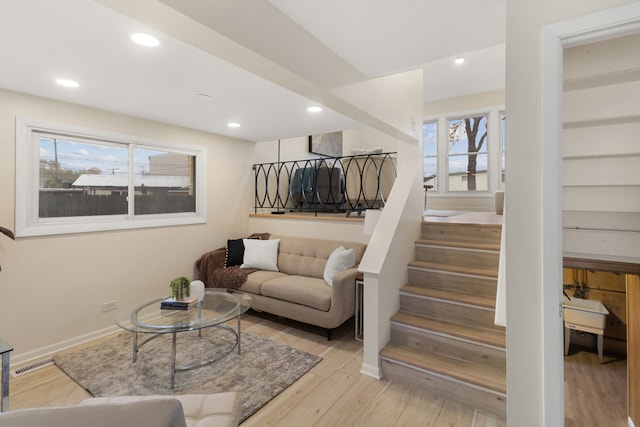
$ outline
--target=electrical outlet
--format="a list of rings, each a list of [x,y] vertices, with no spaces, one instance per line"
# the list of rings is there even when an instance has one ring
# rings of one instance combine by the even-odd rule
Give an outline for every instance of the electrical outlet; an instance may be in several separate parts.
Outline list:
[[[111,301],[109,301],[102,304],[102,311],[103,313],[115,310],[117,309],[117,301],[115,300]]]

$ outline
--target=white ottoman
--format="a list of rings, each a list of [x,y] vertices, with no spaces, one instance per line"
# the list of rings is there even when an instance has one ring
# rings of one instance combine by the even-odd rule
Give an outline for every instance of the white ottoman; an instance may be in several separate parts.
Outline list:
[[[104,403],[125,403],[134,401],[149,400],[156,400],[160,398],[175,399],[179,401],[182,405],[185,417],[187,427],[237,427],[239,423],[240,409],[240,403],[237,393],[233,392],[228,392],[224,393],[176,395],[164,396],[152,395],[154,396],[125,396],[84,399],[79,405],[94,405]]]

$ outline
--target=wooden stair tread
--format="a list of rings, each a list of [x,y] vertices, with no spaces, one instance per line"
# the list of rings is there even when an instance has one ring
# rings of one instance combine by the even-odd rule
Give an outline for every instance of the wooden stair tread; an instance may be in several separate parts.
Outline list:
[[[506,335],[504,331],[454,323],[400,311],[392,316],[391,321],[416,328],[447,335],[496,347],[506,348]]]
[[[380,351],[380,357],[391,362],[397,362],[409,366],[413,366],[422,370],[439,374],[481,387],[501,393],[506,394],[506,372],[491,368],[433,353],[418,351],[410,347],[390,342]]]
[[[409,266],[419,268],[463,274],[493,278],[497,278],[498,273],[497,268],[487,268],[458,265],[446,264],[422,261],[414,261],[409,262]]]
[[[500,243],[482,243],[466,242],[454,241],[440,240],[422,239],[416,240],[416,244],[422,245],[437,246],[467,249],[487,250],[494,251],[500,251]]]
[[[411,285],[406,285],[401,288],[401,292],[410,293],[410,294],[458,303],[472,305],[485,308],[495,309],[495,296],[489,296],[485,295],[464,293],[443,289],[429,288]]]

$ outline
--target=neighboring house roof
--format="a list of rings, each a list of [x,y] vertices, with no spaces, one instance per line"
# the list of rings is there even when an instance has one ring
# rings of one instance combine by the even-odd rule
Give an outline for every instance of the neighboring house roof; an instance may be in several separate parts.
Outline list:
[[[189,176],[169,176],[148,175],[144,176],[135,176],[134,181],[135,187],[143,187],[183,188],[190,185],[190,180]],[[89,174],[83,174],[71,185],[85,187],[128,187],[128,175],[111,175]]]

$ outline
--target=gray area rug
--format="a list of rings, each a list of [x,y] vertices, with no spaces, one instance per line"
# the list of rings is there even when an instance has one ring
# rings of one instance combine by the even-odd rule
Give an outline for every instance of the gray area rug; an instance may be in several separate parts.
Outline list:
[[[241,421],[245,419],[292,384],[319,362],[322,358],[267,339],[243,332],[241,343],[242,352],[239,356],[236,349],[228,353],[236,339],[231,333],[215,328],[209,328],[202,331],[202,338],[198,337],[197,332],[178,333],[176,366],[186,366],[216,358],[215,362],[200,368],[176,373],[175,388],[170,390],[170,363],[171,335],[163,335],[148,342],[139,350],[137,362],[132,363],[132,334],[122,332],[101,343],[72,352],[58,354],[53,357],[54,363],[94,397],[132,395],[210,393],[229,391],[238,391],[241,401]],[[139,341],[147,337],[141,333]]]

